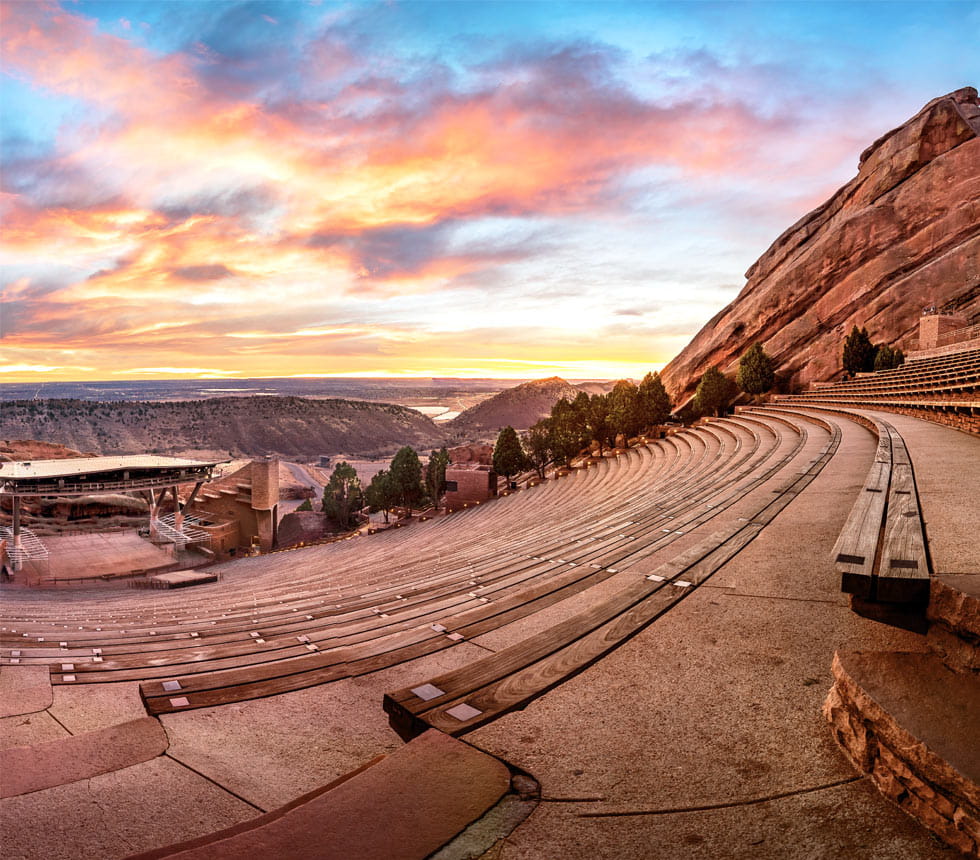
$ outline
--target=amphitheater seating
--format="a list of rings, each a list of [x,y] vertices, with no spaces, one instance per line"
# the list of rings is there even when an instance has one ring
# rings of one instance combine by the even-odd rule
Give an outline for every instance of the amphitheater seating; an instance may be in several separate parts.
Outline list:
[[[961,352],[909,361],[900,367],[871,374],[859,374],[856,378],[827,385],[821,385],[801,394],[776,398],[782,405],[831,404],[843,407],[867,407],[920,417],[980,434],[980,349],[967,349]]]
[[[248,578],[247,590],[235,587],[234,575],[262,565],[262,560],[242,560],[227,568],[221,592],[172,594],[154,592],[152,601],[101,591],[99,605],[90,600],[73,610],[31,594],[5,605],[0,641],[6,657],[17,644],[22,662],[48,665],[55,686],[139,680],[149,712],[159,713],[265,696],[371,671],[445,648],[529,615],[606,580],[708,522],[791,461],[807,434],[789,419],[746,415],[672,435],[619,456],[593,460],[569,475],[491,505],[480,506],[408,529],[289,554],[273,573]],[[480,547],[459,547],[458,535],[470,524],[481,534]],[[322,564],[344,570],[344,585],[332,586]],[[547,520],[535,514],[545,508],[553,513]]]
[[[877,454],[834,549],[834,559],[841,577],[841,591],[867,600],[897,603],[926,603],[929,595],[929,573],[920,511],[912,467],[904,441],[891,424],[878,418],[865,418],[878,435]],[[879,545],[881,546],[880,563],[876,566]]]
[[[460,735],[528,702],[595,662],[611,649],[646,626],[692,592],[753,539],[759,531],[815,477],[835,451],[841,434],[835,429],[820,456],[795,479],[776,491],[776,498],[763,501],[744,524],[735,524],[706,538],[690,550],[585,611],[515,645],[495,653],[464,668],[384,695],[384,707],[394,729],[408,739],[432,726],[452,735]]]

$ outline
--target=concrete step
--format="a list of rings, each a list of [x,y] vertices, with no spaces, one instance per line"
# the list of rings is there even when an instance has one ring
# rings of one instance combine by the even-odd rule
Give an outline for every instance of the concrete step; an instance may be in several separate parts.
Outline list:
[[[243,857],[318,860],[390,860],[428,857],[495,805],[510,787],[510,772],[504,764],[468,745],[436,731],[428,731],[392,754],[378,759],[342,778],[256,819],[201,838],[136,855],[129,860],[153,860],[166,857],[184,860],[238,860]]]
[[[4,717],[24,715],[42,711],[51,706],[53,697],[48,666],[28,665],[3,665],[0,669],[0,718]],[[19,648],[12,646],[10,657],[11,661],[20,660]]]
[[[169,746],[167,735],[157,719],[150,717],[149,716],[95,731],[34,745],[9,748],[0,752],[0,797],[6,798],[63,785],[119,770],[151,759],[163,754]]]
[[[831,724],[837,741],[859,769],[868,774],[881,793],[905,810],[946,843],[971,856],[977,856],[980,833],[980,676],[951,671],[936,654],[891,652],[837,652],[833,665],[834,683],[823,710]]]

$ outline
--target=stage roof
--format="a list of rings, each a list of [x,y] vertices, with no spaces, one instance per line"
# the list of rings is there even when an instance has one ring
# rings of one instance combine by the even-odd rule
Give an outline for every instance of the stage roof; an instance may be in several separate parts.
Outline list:
[[[41,479],[73,476],[118,470],[167,469],[203,466],[213,466],[225,461],[201,461],[178,458],[149,455],[130,455],[43,460],[0,462],[0,478],[29,479]]]
[[[135,490],[172,485],[178,483],[210,480],[215,466],[225,461],[203,461],[151,455],[132,455],[48,460],[0,462],[0,492],[16,495],[75,495],[83,493]]]

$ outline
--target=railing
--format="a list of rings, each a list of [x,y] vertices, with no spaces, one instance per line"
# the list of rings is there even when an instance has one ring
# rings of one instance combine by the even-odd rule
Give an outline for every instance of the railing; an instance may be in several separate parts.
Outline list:
[[[188,470],[189,474],[160,476],[151,476],[118,481],[72,483],[39,479],[36,482],[26,478],[9,478],[0,481],[0,492],[6,495],[33,496],[46,496],[76,494],[94,494],[115,491],[129,491],[170,486],[194,482],[211,480],[208,473]]]
[[[18,533],[19,543],[15,545],[13,529],[8,527],[0,527],[0,538],[7,540],[7,554],[13,562],[21,563],[28,559],[35,560],[48,558],[48,550],[36,535],[29,528],[19,528]]]
[[[976,339],[980,339],[980,324],[973,325],[945,332],[939,335],[935,343],[929,349],[945,346],[952,344]],[[921,344],[918,340],[915,343],[913,351],[922,349]]]

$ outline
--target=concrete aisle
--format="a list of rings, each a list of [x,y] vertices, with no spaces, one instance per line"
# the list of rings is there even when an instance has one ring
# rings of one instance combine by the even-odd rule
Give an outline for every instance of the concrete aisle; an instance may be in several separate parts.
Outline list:
[[[749,546],[688,599],[604,660],[526,707],[466,736],[468,741],[531,772],[541,783],[545,801],[499,848],[498,858],[675,858],[760,857],[937,858],[949,856],[926,831],[887,802],[853,770],[832,739],[820,709],[831,683],[830,664],[836,647],[926,650],[924,640],[851,614],[830,561],[831,549],[874,455],[872,435],[844,420],[842,446],[820,476]]]

